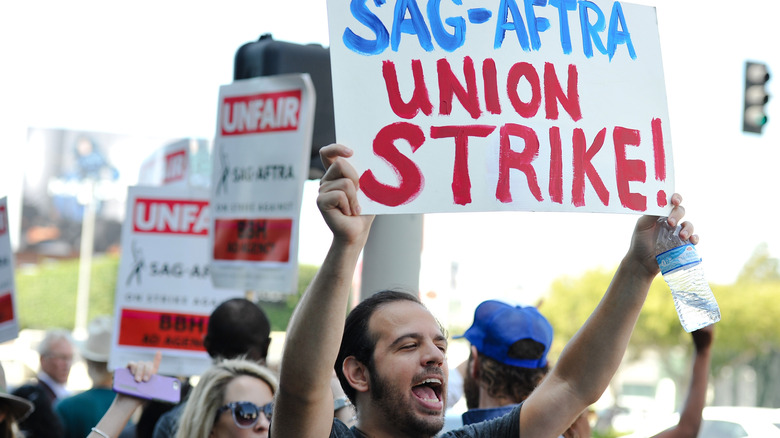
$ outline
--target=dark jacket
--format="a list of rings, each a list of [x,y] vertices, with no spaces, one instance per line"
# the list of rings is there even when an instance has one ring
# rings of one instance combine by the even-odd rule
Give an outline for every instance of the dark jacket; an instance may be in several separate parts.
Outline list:
[[[56,397],[54,392],[46,383],[36,380],[18,388],[12,392],[12,394],[26,399],[33,403],[34,411],[18,426],[27,438],[61,438],[64,434],[64,430],[60,420],[53,408],[53,404]]]

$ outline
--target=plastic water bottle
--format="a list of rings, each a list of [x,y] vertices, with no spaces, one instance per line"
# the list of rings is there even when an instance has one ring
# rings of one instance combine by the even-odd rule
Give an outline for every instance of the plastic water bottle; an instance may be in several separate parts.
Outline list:
[[[672,227],[668,225],[666,217],[660,217],[656,229],[656,259],[664,279],[670,287],[677,313],[684,330],[689,333],[720,321],[720,310],[702,269],[701,260],[694,245],[687,241],[683,241],[679,236],[681,226]]]

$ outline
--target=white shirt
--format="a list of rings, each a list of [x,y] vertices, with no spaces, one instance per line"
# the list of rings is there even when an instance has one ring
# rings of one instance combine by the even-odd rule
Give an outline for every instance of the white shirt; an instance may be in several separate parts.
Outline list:
[[[45,383],[52,389],[56,396],[55,401],[58,401],[65,398],[69,397],[71,394],[69,390],[63,385],[57,382],[44,371],[40,371],[37,376],[39,380]]]

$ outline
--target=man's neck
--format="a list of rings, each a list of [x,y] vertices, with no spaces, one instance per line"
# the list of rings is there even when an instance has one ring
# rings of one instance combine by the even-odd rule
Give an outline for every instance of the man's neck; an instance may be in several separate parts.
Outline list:
[[[362,429],[360,423],[354,426],[358,433],[360,438],[433,438],[437,435],[426,436],[420,435],[412,435],[406,434],[397,429],[383,429],[366,427]]]
[[[399,419],[395,418],[387,418],[386,413],[373,410],[369,412],[367,409],[358,413],[359,419],[355,426],[362,435],[367,438],[433,438],[436,434],[428,436],[421,435],[419,431],[409,432],[401,429],[399,426]]]
[[[98,388],[108,388],[108,389],[112,388],[113,382],[113,375],[112,373],[108,373],[104,375],[103,375],[101,379],[94,381],[93,382],[93,387]]]
[[[482,409],[493,408],[501,407],[520,403],[520,401],[517,401],[510,397],[504,396],[491,396],[486,389],[480,386],[479,401],[478,408]]]
[[[44,371],[40,370],[37,376],[39,380],[43,382],[54,392],[56,399],[61,399],[66,397],[70,395],[70,393],[64,385],[56,381],[49,375]]]

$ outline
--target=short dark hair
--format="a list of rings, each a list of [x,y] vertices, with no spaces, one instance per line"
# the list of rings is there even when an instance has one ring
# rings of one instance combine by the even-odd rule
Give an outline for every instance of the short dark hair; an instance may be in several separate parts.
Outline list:
[[[394,290],[383,290],[372,295],[357,305],[347,316],[343,335],[336,362],[334,366],[342,388],[351,401],[355,404],[356,391],[346,379],[342,368],[344,360],[351,356],[368,367],[372,367],[373,355],[377,340],[377,333],[369,333],[369,322],[376,310],[385,305],[399,301],[411,301],[423,305],[417,296],[410,293]]]
[[[221,303],[210,316],[206,335],[204,339],[204,346],[210,356],[214,359],[231,359],[242,356],[260,363],[265,363],[270,342],[270,322],[264,311],[252,301],[242,298],[234,298]]]

